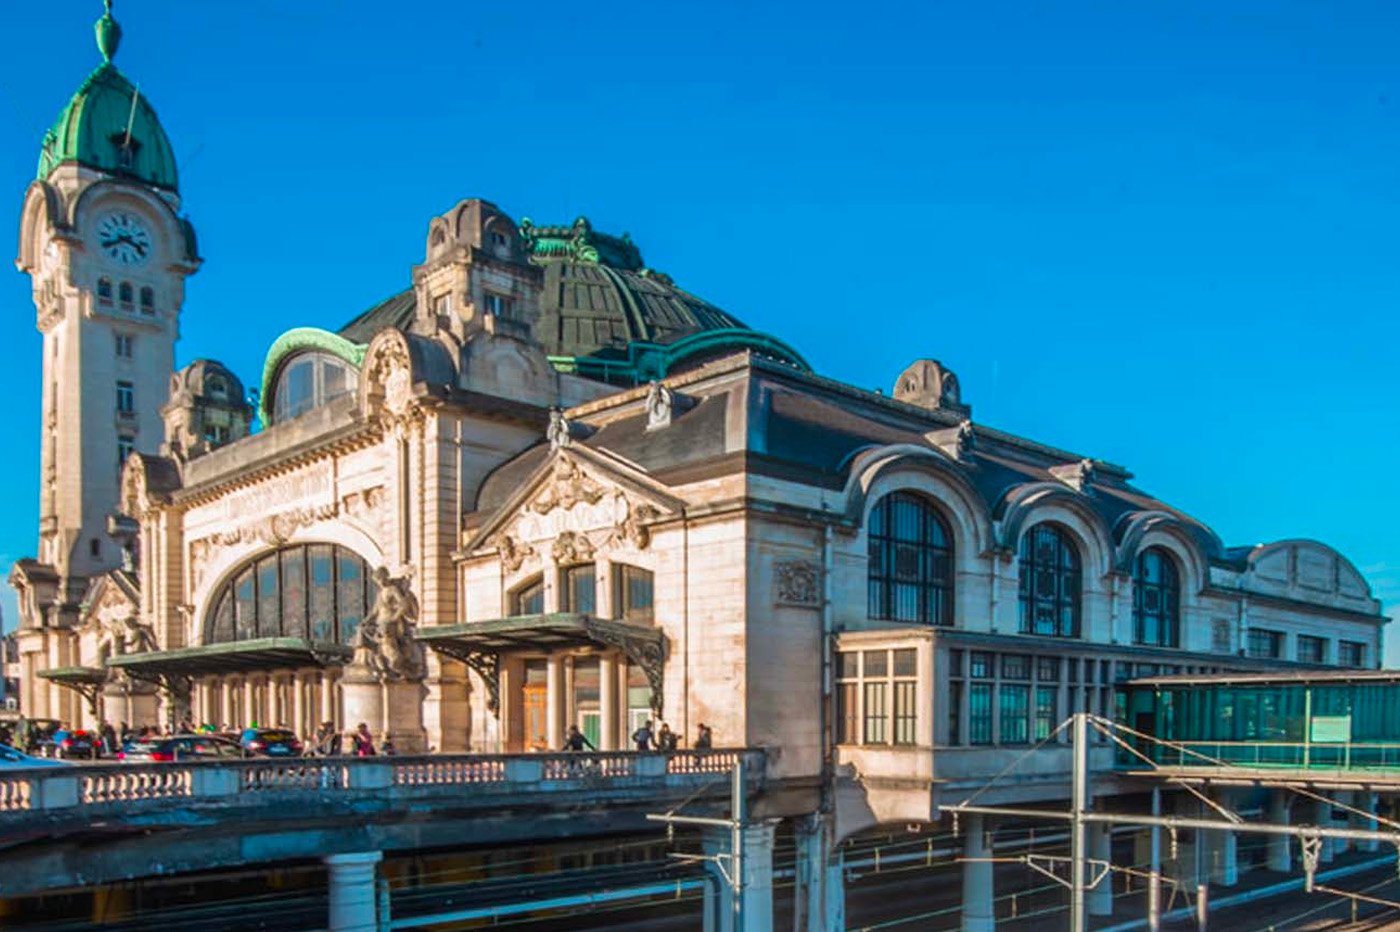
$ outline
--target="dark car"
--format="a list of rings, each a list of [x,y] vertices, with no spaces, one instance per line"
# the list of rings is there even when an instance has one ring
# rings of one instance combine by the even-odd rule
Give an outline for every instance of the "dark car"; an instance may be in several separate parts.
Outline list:
[[[281,757],[300,756],[303,752],[303,746],[294,733],[288,729],[272,728],[248,728],[241,734],[240,743],[243,749],[250,755],[271,757]]]
[[[215,735],[203,734],[170,735],[130,740],[117,755],[117,759],[129,762],[167,762],[206,759],[234,759],[244,757],[244,753],[237,743]]]
[[[59,731],[54,734],[53,740],[56,756],[66,759],[75,758],[95,759],[101,755],[101,740],[97,732],[81,729],[66,731]]]

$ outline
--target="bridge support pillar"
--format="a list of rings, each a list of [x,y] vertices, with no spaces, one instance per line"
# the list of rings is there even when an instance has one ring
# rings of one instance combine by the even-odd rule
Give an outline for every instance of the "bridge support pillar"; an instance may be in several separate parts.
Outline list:
[[[1267,839],[1267,866],[1269,870],[1287,873],[1291,867],[1291,837],[1284,835],[1269,835]],[[1271,792],[1266,815],[1269,822],[1280,825],[1289,825],[1289,791],[1275,789]]]
[[[378,851],[329,855],[323,859],[328,871],[328,932],[371,932],[379,928],[376,895],[376,866],[382,858],[382,853]]]
[[[707,918],[705,927],[720,932],[773,932],[773,850],[776,821],[748,823],[741,831],[742,882],[740,886],[739,908],[736,912],[730,853],[732,848],[732,830],[725,828],[708,829],[704,836],[704,848],[707,855],[721,855],[724,866],[722,872],[713,861],[709,867],[720,895],[714,898],[715,912],[713,923]]]
[[[798,819],[793,827],[796,852],[793,922],[794,932],[825,932],[830,929],[845,929],[844,875],[842,854],[839,849],[832,851],[830,820],[814,814]]]
[[[1111,916],[1113,911],[1113,874],[1109,871],[1087,893],[1087,907],[1090,915],[1099,916]],[[1093,860],[1111,864],[1112,858],[1110,825],[1102,824],[1092,824],[1087,828],[1089,853],[1089,857]],[[1096,875],[1103,869],[1095,865],[1091,877]]]
[[[962,932],[994,932],[995,927],[993,889],[993,864],[988,860],[992,855],[991,833],[985,829],[984,818],[980,814],[963,816],[964,848],[962,907]]]

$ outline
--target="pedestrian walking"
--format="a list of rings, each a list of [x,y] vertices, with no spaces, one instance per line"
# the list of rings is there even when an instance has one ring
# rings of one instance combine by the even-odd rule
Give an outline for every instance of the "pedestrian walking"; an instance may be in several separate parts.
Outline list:
[[[647,751],[653,749],[655,742],[651,719],[645,721],[631,736],[637,751]]]
[[[570,725],[565,740],[563,750],[574,752],[581,752],[586,749],[591,750],[596,750],[595,746],[591,743],[587,737],[580,731],[576,725]]]
[[[670,729],[668,724],[663,722],[656,737],[656,745],[658,750],[664,752],[673,752],[677,749],[678,743],[678,736]]]

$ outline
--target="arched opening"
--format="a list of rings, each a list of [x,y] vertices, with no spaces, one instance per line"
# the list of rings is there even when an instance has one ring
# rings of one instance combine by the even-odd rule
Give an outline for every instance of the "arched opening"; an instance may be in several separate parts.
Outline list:
[[[358,385],[358,371],[347,362],[329,353],[309,352],[297,355],[283,366],[275,383],[272,410],[274,422],[281,422],[298,416],[355,390]]]
[[[250,560],[235,571],[214,594],[205,626],[205,643],[223,643],[266,638],[295,638],[312,642],[349,644],[377,593],[367,561],[346,548],[331,544],[305,544],[285,547]]]
[[[1019,632],[1026,634],[1060,637],[1079,637],[1081,629],[1082,578],[1081,559],[1077,548],[1066,531],[1052,523],[1041,523],[1028,530],[1021,540],[1019,555]]]
[[[953,624],[953,549],[950,529],[938,509],[924,497],[906,492],[895,492],[879,500],[871,510],[868,521],[868,613],[872,619],[947,625]]]
[[[1175,560],[1163,547],[1151,547],[1139,553],[1134,562],[1134,643],[1165,647],[1178,647],[1180,635],[1180,574]]]

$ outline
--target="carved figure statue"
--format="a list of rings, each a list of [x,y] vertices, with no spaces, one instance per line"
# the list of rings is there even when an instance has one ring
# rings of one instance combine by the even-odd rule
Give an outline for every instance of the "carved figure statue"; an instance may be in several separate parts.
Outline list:
[[[360,625],[352,642],[354,657],[352,662],[388,679],[414,679],[422,676],[424,671],[422,648],[413,638],[418,610],[417,602],[403,578],[392,578],[383,566],[373,572],[377,590],[375,603]]]
[[[133,614],[124,612],[103,615],[99,622],[97,645],[97,653],[100,660],[104,661],[109,657],[141,652],[153,651],[158,649],[153,629],[150,625],[143,623]]]

